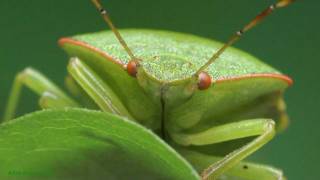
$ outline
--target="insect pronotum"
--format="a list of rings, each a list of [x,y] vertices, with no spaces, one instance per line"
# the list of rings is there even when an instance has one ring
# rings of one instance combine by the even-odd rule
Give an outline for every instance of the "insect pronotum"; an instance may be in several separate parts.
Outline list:
[[[199,78],[199,89],[203,90],[208,88],[211,84],[211,79],[208,74],[204,72],[206,68],[211,65],[214,61],[218,59],[221,54],[230,46],[236,42],[242,35],[262,21],[266,17],[272,13],[276,9],[285,7],[292,3],[295,0],[280,0],[276,3],[271,5],[264,10],[253,19],[240,30],[235,33],[218,51],[214,53],[207,63],[200,67],[198,71],[193,75]],[[131,59],[127,66],[128,73],[133,76],[135,76],[137,72],[136,68],[141,60],[136,57],[135,56],[113,23],[108,13],[98,0],[92,0],[92,1],[98,10],[105,21],[109,26],[116,37]]]

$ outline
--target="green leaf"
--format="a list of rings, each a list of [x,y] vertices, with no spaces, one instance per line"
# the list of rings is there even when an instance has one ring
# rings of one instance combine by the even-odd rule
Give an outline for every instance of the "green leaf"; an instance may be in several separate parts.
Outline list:
[[[145,128],[135,123],[107,113],[78,109],[66,109],[64,110],[47,110],[33,113],[0,125],[0,179],[30,179],[34,180],[39,179],[105,179],[189,179],[187,180],[199,179],[198,173],[180,156],[153,133]]]

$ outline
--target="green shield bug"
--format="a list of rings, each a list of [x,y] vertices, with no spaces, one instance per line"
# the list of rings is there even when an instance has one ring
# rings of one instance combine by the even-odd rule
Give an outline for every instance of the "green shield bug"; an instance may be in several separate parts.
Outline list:
[[[68,68],[69,75],[66,79],[66,86],[73,98],[69,96],[43,75],[32,68],[28,68],[16,76],[5,113],[4,121],[13,119],[22,86],[27,86],[40,96],[40,106],[44,109],[71,108],[72,107],[98,109],[108,114],[115,114],[124,119],[128,119],[149,129],[178,152],[198,171],[202,179],[213,179],[227,177],[237,177],[247,179],[283,179],[282,171],[271,167],[242,161],[273,138],[276,132],[285,128],[288,120],[282,95],[284,91],[293,82],[290,78],[248,54],[231,47],[242,35],[256,25],[276,9],[288,6],[294,0],[280,0],[263,11],[240,30],[235,33],[225,44],[191,35],[164,31],[139,29],[118,31],[112,22],[107,12],[98,0],[91,0],[112,30],[59,39],[59,44],[68,54],[71,58]]]

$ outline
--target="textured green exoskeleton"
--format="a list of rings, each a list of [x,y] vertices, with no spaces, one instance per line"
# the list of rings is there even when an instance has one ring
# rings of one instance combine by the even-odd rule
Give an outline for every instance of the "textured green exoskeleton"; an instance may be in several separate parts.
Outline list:
[[[119,31],[130,48],[129,53],[123,50],[123,46],[114,35],[112,31],[106,31],[80,35],[60,39],[59,44],[71,58],[68,67],[69,75],[66,79],[66,85],[70,92],[76,100],[72,99],[42,75],[30,68],[17,75],[4,120],[12,119],[22,83],[41,95],[40,104],[42,108],[52,108],[79,107],[93,109],[99,109],[107,113],[115,114],[140,124],[150,129],[178,151],[183,157],[187,159],[198,172],[202,172],[202,179],[230,177],[249,179],[279,179],[283,178],[282,171],[266,166],[243,162],[242,160],[272,139],[276,132],[285,128],[287,124],[287,117],[282,95],[285,89],[292,83],[291,79],[253,56],[237,49],[231,47],[214,57],[215,62],[204,67],[214,52],[221,50],[222,43],[190,35],[172,32],[154,30],[132,29]],[[199,71],[204,72],[211,78],[210,86],[203,90],[199,86]],[[139,62],[136,67],[136,73],[134,77],[128,73],[128,63],[133,60]],[[292,1],[279,1],[278,4],[269,7],[264,15],[275,8],[287,5]],[[256,24],[250,24],[231,39],[230,45],[244,32]],[[103,15],[107,14],[103,9],[99,9]]]

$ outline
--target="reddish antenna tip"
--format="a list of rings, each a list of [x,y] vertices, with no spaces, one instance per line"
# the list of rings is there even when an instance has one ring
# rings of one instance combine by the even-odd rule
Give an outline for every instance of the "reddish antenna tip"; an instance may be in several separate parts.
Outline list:
[[[127,65],[127,70],[128,74],[134,77],[136,77],[137,72],[137,68],[139,65],[139,63],[137,61],[133,60],[131,60]]]
[[[275,4],[277,8],[280,8],[285,7],[294,2],[294,0],[280,0]]]
[[[198,76],[198,87],[200,90],[204,90],[209,88],[210,87],[212,82],[211,78],[209,74],[205,72],[200,72]]]

